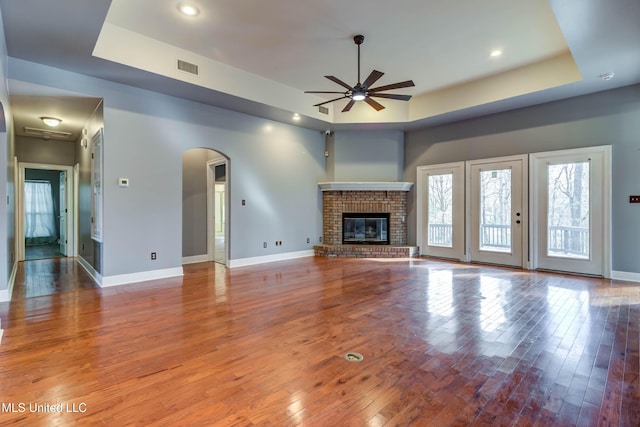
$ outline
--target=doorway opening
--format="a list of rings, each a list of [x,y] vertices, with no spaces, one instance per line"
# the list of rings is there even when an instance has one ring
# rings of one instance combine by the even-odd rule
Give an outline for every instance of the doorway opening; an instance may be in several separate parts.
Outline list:
[[[64,257],[76,257],[76,210],[75,206],[76,182],[74,168],[70,166],[51,165],[28,163],[19,163],[19,172],[18,183],[19,187],[17,208],[18,212],[18,261]]]
[[[227,187],[227,160],[223,158],[221,159],[211,160],[207,162],[207,217],[208,243],[207,251],[209,260],[226,265],[227,259],[227,236],[226,221],[227,211],[226,207]]]
[[[226,266],[229,253],[229,223],[228,219],[229,207],[228,183],[229,179],[229,159],[221,153],[211,149],[198,148],[185,151],[182,158],[183,166],[183,264],[202,262],[215,262]]]

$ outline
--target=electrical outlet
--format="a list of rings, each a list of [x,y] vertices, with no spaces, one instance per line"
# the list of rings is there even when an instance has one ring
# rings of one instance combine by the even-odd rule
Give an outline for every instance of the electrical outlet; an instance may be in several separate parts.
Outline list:
[[[307,238],[306,241],[307,244],[311,243],[310,242],[310,238]]]
[[[156,252],[151,252],[151,260],[156,260],[157,258]]]
[[[323,239],[321,235],[319,238],[319,243],[322,243]]]
[[[629,203],[640,203],[640,196],[638,195],[633,195],[629,196]]]
[[[267,248],[267,242],[263,242],[263,248]]]

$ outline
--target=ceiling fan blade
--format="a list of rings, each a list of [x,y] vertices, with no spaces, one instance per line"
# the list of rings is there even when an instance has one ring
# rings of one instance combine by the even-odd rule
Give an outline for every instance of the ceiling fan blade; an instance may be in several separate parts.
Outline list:
[[[410,95],[389,94],[381,94],[369,92],[368,96],[372,97],[376,97],[390,99],[406,101],[410,100],[412,96]]]
[[[367,97],[366,99],[365,97],[365,102],[378,111],[379,111],[385,108],[384,106],[369,97]]]
[[[384,75],[384,73],[376,70],[373,70],[362,84],[365,88],[369,87]]]
[[[336,77],[332,76],[324,76],[328,79],[344,87],[349,90],[351,90],[354,88],[346,83]]]
[[[348,98],[348,96],[344,95],[346,96],[344,96],[330,100],[320,103],[312,105],[315,107],[315,106],[319,106],[336,101],[341,99]]]
[[[409,81],[400,82],[369,89],[369,91],[376,92],[402,88],[411,87],[415,86],[414,82],[411,80],[407,80]]]
[[[343,91],[304,91],[304,93],[319,94],[345,94],[345,92]]]
[[[357,101],[352,100],[351,99],[347,105],[343,108],[342,112],[348,112],[352,107],[355,103]]]

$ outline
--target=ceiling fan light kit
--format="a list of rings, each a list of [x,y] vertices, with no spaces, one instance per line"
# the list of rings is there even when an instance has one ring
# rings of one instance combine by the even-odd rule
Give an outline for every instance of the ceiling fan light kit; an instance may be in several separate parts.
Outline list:
[[[364,101],[377,111],[384,109],[385,107],[373,99],[374,97],[405,101],[410,100],[412,95],[384,94],[379,92],[415,86],[412,80],[371,88],[372,85],[382,77],[385,73],[375,70],[371,72],[364,82],[361,82],[360,73],[360,46],[364,40],[364,35],[356,35],[353,39],[358,48],[357,66],[358,68],[358,81],[355,86],[351,86],[334,76],[324,76],[328,79],[341,86],[347,90],[343,92],[337,91],[305,91],[305,93],[326,94],[343,94],[340,97],[313,105],[319,106],[336,101],[349,98],[349,101],[341,112],[346,112],[350,110],[357,101]]]

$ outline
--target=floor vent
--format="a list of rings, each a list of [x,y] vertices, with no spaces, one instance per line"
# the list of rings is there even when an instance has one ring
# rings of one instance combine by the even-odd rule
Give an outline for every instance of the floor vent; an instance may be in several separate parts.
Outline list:
[[[177,67],[179,70],[187,72],[196,75],[198,75],[198,65],[194,64],[181,60],[177,60]]]
[[[352,362],[361,362],[364,358],[362,354],[354,352],[348,352],[350,353],[346,353],[344,357],[347,361]]]

